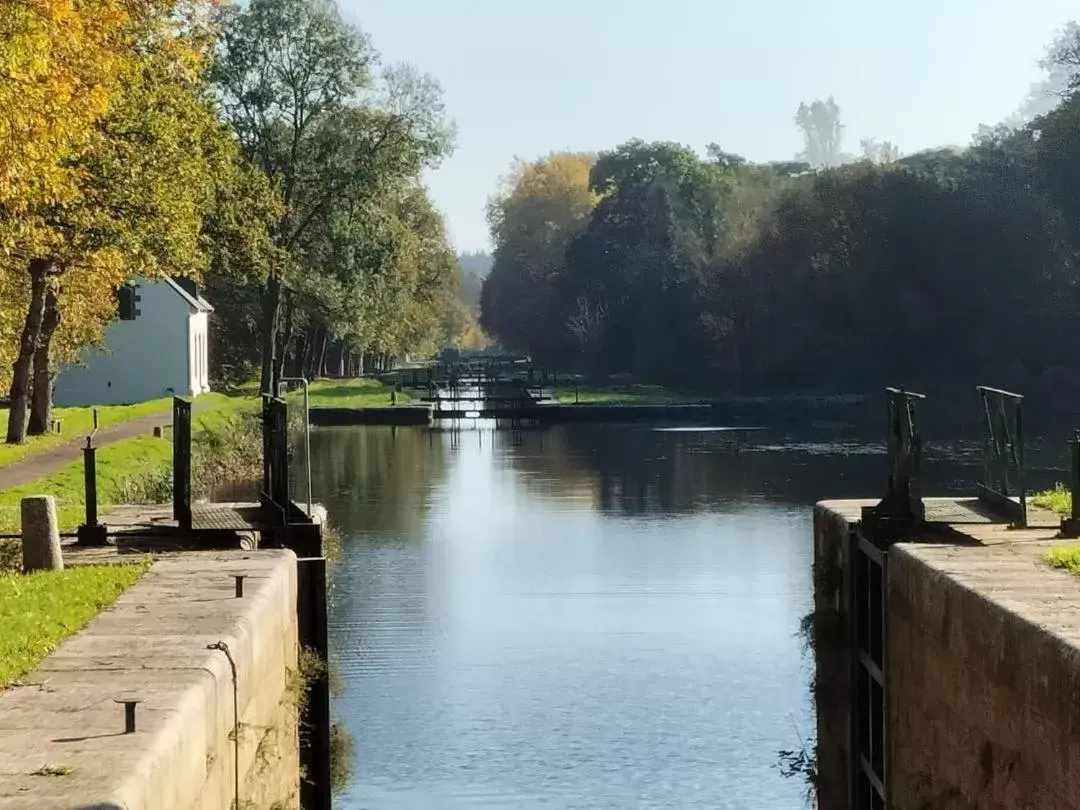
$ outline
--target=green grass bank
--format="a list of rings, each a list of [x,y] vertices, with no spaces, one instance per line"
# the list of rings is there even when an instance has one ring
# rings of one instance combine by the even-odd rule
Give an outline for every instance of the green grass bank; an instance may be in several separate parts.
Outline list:
[[[62,432],[30,437],[21,445],[0,444],[0,468],[34,454],[67,443],[79,440],[89,434],[93,428],[93,408],[89,407],[73,408],[55,408],[52,413],[53,419],[60,421]],[[134,404],[119,406],[101,406],[97,408],[99,428],[105,428],[146,416],[167,413],[171,407],[172,398],[162,398]],[[0,424],[6,425],[9,412],[7,408],[0,408]],[[222,396],[211,394],[199,399],[199,403]]]
[[[66,638],[82,628],[103,609],[113,604],[119,596],[145,573],[150,563],[144,561],[138,564],[84,567],[24,575],[13,572],[0,572],[0,691],[33,669]]]

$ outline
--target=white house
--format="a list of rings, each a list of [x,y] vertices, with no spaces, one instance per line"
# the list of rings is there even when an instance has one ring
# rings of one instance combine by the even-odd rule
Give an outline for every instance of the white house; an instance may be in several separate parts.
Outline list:
[[[199,295],[194,283],[186,279],[140,280],[133,282],[133,291],[121,295],[121,318],[105,328],[104,348],[89,347],[83,351],[79,363],[66,366],[58,373],[54,390],[54,403],[58,406],[76,406],[126,404],[173,395],[196,396],[209,391],[208,370],[208,315],[214,308]]]

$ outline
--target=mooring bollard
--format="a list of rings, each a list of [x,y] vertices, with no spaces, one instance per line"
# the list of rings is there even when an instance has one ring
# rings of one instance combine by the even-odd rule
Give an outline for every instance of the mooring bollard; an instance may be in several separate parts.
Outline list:
[[[24,572],[47,570],[64,570],[54,496],[42,495],[25,497],[21,501],[21,527],[23,568]]]
[[[113,699],[115,703],[120,704],[124,706],[125,727],[125,734],[132,734],[136,732],[136,707],[141,701],[136,699],[124,698]]]

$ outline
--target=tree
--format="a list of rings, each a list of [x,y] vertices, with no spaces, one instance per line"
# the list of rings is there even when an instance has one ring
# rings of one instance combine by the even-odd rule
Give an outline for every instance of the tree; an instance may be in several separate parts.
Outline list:
[[[131,20],[125,2],[78,3],[54,0],[47,2],[11,4],[0,17],[0,246],[5,257],[0,267],[0,356],[6,372],[15,365],[19,383],[11,390],[8,441],[23,441],[32,361],[45,311],[48,291],[40,274],[37,283],[27,285],[22,274],[27,261],[36,261],[36,254],[48,235],[37,211],[78,199],[80,171],[73,161],[88,145],[94,134],[94,124],[106,111],[124,67],[123,48]]]
[[[577,337],[588,334],[591,345],[580,346],[584,362],[614,371],[629,372],[656,379],[671,379],[686,372],[686,365],[699,352],[702,272],[725,243],[725,202],[737,169],[702,160],[691,150],[677,144],[632,141],[600,156],[591,173],[590,186],[601,198],[585,230],[571,245],[567,254],[567,271],[560,285],[559,299],[572,307],[572,327]]]
[[[840,109],[831,95],[826,101],[816,100],[810,104],[801,103],[795,117],[795,121],[802,133],[804,141],[804,150],[797,159],[804,160],[816,169],[838,166],[842,161],[842,144],[844,127],[841,122]]]
[[[566,249],[571,240],[585,229],[598,196],[589,188],[589,172],[594,159],[589,155],[574,153],[554,153],[530,164],[518,163],[503,182],[502,189],[488,203],[488,220],[495,247],[491,271],[483,283],[481,298],[481,322],[485,330],[510,350],[531,352],[540,362],[558,355],[564,335],[565,314],[561,311],[555,292],[556,281],[563,272]]]
[[[134,13],[123,18],[122,37],[111,42],[117,50],[110,58],[117,67],[107,109],[77,150],[60,158],[72,176],[62,200],[42,199],[18,216],[6,209],[0,226],[16,234],[14,255],[25,260],[30,294],[12,374],[7,441],[20,443],[25,435],[27,406],[33,399],[29,430],[36,434],[47,430],[53,377],[53,338],[61,327],[82,342],[95,338],[116,309],[111,292],[131,275],[199,275],[204,262],[201,238],[202,217],[222,162],[227,162],[230,147],[199,87],[207,43],[201,3],[163,2],[133,4]]]
[[[276,246],[285,252],[285,259],[271,267],[259,294],[262,312],[260,328],[262,388],[275,391],[290,335],[281,333],[291,322],[296,300],[290,291],[311,268],[303,260],[316,232],[343,201],[375,197],[385,184],[416,175],[423,167],[435,165],[451,149],[453,130],[445,121],[438,83],[408,67],[387,69],[377,90],[372,94],[372,70],[377,58],[366,37],[342,20],[335,4],[329,0],[254,0],[246,7],[231,7],[223,13],[221,45],[212,77],[218,92],[222,114],[235,131],[247,159],[262,170],[281,193],[284,211],[270,229]]]

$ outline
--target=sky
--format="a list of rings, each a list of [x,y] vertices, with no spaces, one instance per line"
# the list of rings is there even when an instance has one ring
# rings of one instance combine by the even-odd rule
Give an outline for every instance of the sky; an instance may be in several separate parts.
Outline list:
[[[490,247],[483,208],[516,157],[532,159],[560,150],[602,151],[634,138],[677,141],[703,153],[710,141],[754,161],[790,159],[803,147],[793,117],[800,102],[834,96],[842,111],[846,151],[857,152],[860,137],[893,141],[904,154],[935,146],[967,145],[980,123],[996,123],[1011,113],[1040,74],[1037,63],[1058,26],[1080,16],[1076,3],[1065,0],[816,0],[662,0],[339,0],[344,17],[368,33],[384,64],[408,62],[441,81],[448,113],[458,127],[456,153],[425,178],[434,200],[446,216],[454,246],[463,251]]]

